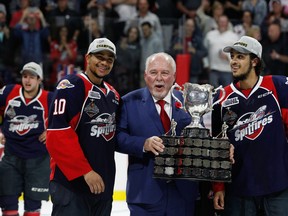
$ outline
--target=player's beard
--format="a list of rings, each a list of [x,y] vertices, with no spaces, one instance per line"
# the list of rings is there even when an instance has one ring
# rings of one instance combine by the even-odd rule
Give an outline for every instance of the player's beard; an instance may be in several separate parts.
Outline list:
[[[108,75],[100,76],[96,73],[92,72],[92,75],[97,78],[100,79],[102,79],[106,77]]]
[[[233,78],[238,81],[242,81],[247,79],[248,77],[248,76],[252,70],[252,62],[249,63],[249,67],[244,73],[237,75],[233,75]]]
[[[99,78],[97,79],[102,79],[109,75],[109,73],[105,75],[102,76],[98,75],[97,70],[96,68],[93,72],[91,71],[94,77]],[[108,68],[107,69],[108,71]]]

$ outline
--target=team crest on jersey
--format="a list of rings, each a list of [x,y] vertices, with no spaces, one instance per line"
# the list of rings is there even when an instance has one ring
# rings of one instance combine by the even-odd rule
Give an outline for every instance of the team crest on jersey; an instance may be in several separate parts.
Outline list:
[[[39,122],[35,119],[37,119],[37,115],[23,116],[25,115],[18,115],[20,116],[16,116],[10,120],[9,121],[10,125],[9,126],[9,131],[14,132],[15,132],[21,136],[22,136],[28,133],[31,129],[35,129],[39,127]]]
[[[94,100],[90,100],[92,101],[84,108],[84,110],[89,117],[91,118],[97,114],[99,113],[99,109],[94,102]]]
[[[9,107],[6,112],[6,114],[10,119],[16,116],[16,113],[13,107]]]
[[[115,118],[115,113],[112,114],[112,115],[108,113],[103,113],[96,118],[91,121],[92,126],[91,129],[90,135],[93,136],[99,137],[101,136],[107,141],[111,140],[114,137],[116,129]]]
[[[233,130],[235,130],[234,134],[235,136],[235,141],[241,141],[245,138],[244,137],[251,140],[255,140],[262,132],[265,126],[265,125],[270,124],[273,120],[273,116],[271,112],[266,112],[267,106],[263,105],[255,112],[250,112],[245,114],[239,118],[234,127]]]
[[[71,84],[69,80],[65,79],[61,81],[60,82],[57,86],[56,89],[58,90],[63,89],[76,87],[72,84]]]

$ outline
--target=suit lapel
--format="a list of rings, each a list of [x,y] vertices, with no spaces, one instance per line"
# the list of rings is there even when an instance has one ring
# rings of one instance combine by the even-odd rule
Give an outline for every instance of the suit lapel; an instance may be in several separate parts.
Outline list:
[[[142,114],[147,116],[147,123],[149,118],[150,122],[154,122],[153,123],[160,133],[162,134],[164,133],[164,129],[162,125],[160,117],[157,111],[155,106],[154,101],[148,89],[149,88],[144,88],[144,91],[142,101],[144,109],[144,113]]]

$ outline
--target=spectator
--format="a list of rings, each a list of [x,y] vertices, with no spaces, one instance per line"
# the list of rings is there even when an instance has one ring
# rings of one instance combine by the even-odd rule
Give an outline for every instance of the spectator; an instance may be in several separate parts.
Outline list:
[[[81,1],[82,9],[82,16],[89,15],[93,17],[97,18],[99,27],[101,31],[106,36],[110,38],[113,42],[117,42],[117,37],[115,31],[118,27],[115,23],[118,16],[114,9],[113,11],[111,0],[83,0]]]
[[[153,32],[161,39],[160,43],[162,43],[162,47],[164,45],[162,40],[163,36],[161,25],[160,21],[158,16],[150,11],[149,10],[149,4],[148,0],[138,0],[137,7],[138,10],[137,13],[131,15],[131,18],[126,24],[124,31],[127,32],[128,28],[132,26],[138,26],[140,30],[141,38],[143,34],[141,26],[143,22],[149,22],[153,28]]]
[[[6,15],[7,11],[5,5],[1,4],[0,5],[0,85],[1,89],[4,85],[15,83],[16,79],[16,75],[14,72],[15,68],[14,64],[15,52],[15,45],[14,47],[15,42],[13,39],[13,31],[11,31],[7,24]]]
[[[154,6],[154,10],[153,12],[159,17],[162,29],[163,35],[163,40],[164,50],[168,52],[170,48],[170,45],[172,38],[174,30],[176,29],[178,24],[179,13],[176,9],[175,11],[176,5],[176,1],[174,0],[155,0]]]
[[[25,16],[27,16],[27,13],[36,13],[37,11],[41,11],[42,14],[42,12],[39,8],[34,5],[30,5],[30,0],[20,0],[19,5],[19,9],[18,9],[13,12],[12,13],[12,17],[10,23],[10,28],[14,28],[15,26],[21,22],[21,20],[25,19]],[[41,24],[41,20],[39,16],[41,15],[37,15],[37,23],[36,25],[38,30],[40,28]]]
[[[20,64],[23,65],[28,62],[33,61],[37,63],[41,64],[46,61],[46,57],[45,53],[47,53],[45,50],[45,45],[49,43],[50,38],[50,34],[48,26],[43,14],[39,9],[35,11],[29,9],[24,11],[23,15],[19,23],[14,27],[15,38],[21,42],[19,43],[21,52],[20,57],[21,61]],[[41,21],[41,28],[38,30],[37,23],[37,16]]]
[[[41,1],[40,4],[40,8],[43,13],[46,19],[48,16],[48,15],[50,12],[51,11],[57,7],[57,3],[55,2],[58,0],[39,0]]]
[[[57,28],[64,25],[68,27],[69,31],[72,32],[73,37],[72,37],[76,42],[78,39],[78,37],[82,28],[82,23],[79,14],[74,10],[69,8],[68,5],[68,0],[57,0],[57,7],[50,11],[47,16],[48,23],[49,23],[51,27],[50,28],[52,37],[55,37],[57,34]]]
[[[288,14],[285,14],[283,5],[282,5],[280,0],[272,0],[271,3],[272,8],[266,16],[261,26],[263,36],[264,36],[265,39],[267,36],[268,27],[271,23],[275,22],[279,22],[281,26],[281,31],[284,32],[288,32]]]
[[[77,43],[72,39],[68,29],[66,26],[63,26],[58,28],[58,33],[57,37],[53,40],[51,41],[50,46],[50,57],[52,61],[52,71],[49,78],[50,86],[54,88],[54,85],[64,76],[64,72],[68,69],[73,70],[76,61],[77,55]]]
[[[199,8],[201,4],[201,0],[195,0],[191,1],[187,0],[177,0],[176,8],[180,11],[182,15],[186,16],[186,18],[191,18],[195,19],[196,15],[196,12],[198,8]]]
[[[124,29],[127,21],[130,20],[131,16],[131,14],[136,14],[137,12],[136,6],[137,4],[137,0],[111,0],[111,3],[113,7],[113,10],[117,13],[118,17],[116,20],[114,27],[115,27],[114,32],[114,34],[117,34],[116,38],[115,36],[115,41],[119,41],[122,36],[124,36]]]
[[[234,25],[238,24],[239,20],[241,20],[242,14],[242,8],[243,0],[224,0],[223,4],[224,6],[224,11],[225,15],[227,15]]]
[[[141,28],[143,35],[140,40],[141,47],[141,51],[140,70],[140,87],[141,87],[145,86],[143,77],[145,68],[145,64],[147,57],[157,52],[163,52],[164,50],[162,40],[158,35],[153,32],[153,28],[152,24],[148,21],[141,23]]]
[[[6,11],[5,15],[6,13],[6,23],[8,27],[11,19],[11,11],[10,9],[11,1],[4,0],[0,0],[0,4],[2,4],[4,9],[1,9]]]
[[[224,7],[222,3],[216,0],[214,2],[212,6],[212,17],[209,18],[211,19],[206,19],[206,22],[204,24],[203,33],[204,37],[209,31],[214,30],[218,28],[219,19],[223,14],[224,16]],[[233,30],[233,26],[229,19],[228,28],[229,30]]]
[[[239,38],[238,35],[231,30],[229,30],[229,20],[227,16],[223,15],[218,18],[218,28],[207,33],[206,37],[204,39],[204,45],[208,51],[208,59],[210,72],[209,75],[209,83],[215,87],[222,85],[228,85],[232,80],[232,76],[228,62],[229,62],[229,56],[225,53],[223,53],[222,48],[227,45],[231,44]]]
[[[260,26],[265,18],[267,14],[268,10],[267,6],[267,2],[264,0],[244,0],[243,2],[242,9],[243,11],[248,10],[250,10],[253,14],[254,19],[253,20],[253,24],[258,25]]]
[[[139,88],[140,82],[140,66],[139,68],[140,62],[141,49],[140,42],[140,35],[138,27],[130,27],[127,32],[127,36],[121,38],[121,40],[117,43],[116,47],[118,52],[117,62],[112,73],[112,80],[113,84],[120,94],[123,95],[135,89]]]
[[[82,18],[83,20],[84,25],[83,28],[80,33],[78,43],[78,50],[81,56],[82,61],[87,51],[87,48],[92,41],[97,38],[100,38],[105,36],[103,32],[101,30],[98,21],[97,17],[93,17],[89,14],[87,15],[86,15]]]
[[[263,59],[266,65],[266,67],[264,71],[265,74],[276,75],[281,75],[288,76],[288,72],[287,70],[288,66],[287,61],[288,56],[287,39],[285,35],[286,34],[281,33],[281,28],[280,24],[276,22],[277,23],[271,23],[268,28],[268,38],[262,41],[263,51]]]
[[[251,28],[247,30],[246,35],[254,38],[258,40],[258,41],[262,41],[262,35],[261,30],[259,26],[252,26]]]
[[[203,42],[202,35],[195,32],[195,23],[193,19],[192,18],[188,18],[185,22],[184,29],[184,33],[185,33],[184,37],[178,37],[182,35],[177,34],[179,35],[173,39],[171,45],[171,52],[175,59],[177,54],[183,54],[187,53],[190,54],[191,58],[190,65],[190,80],[188,80],[192,83],[198,83],[202,74],[203,70],[203,58],[207,56],[208,54],[206,47],[204,47]]]
[[[280,0],[281,4],[284,8],[283,8],[285,15],[288,15],[288,1],[286,0]],[[265,0],[267,1],[269,9],[270,12],[272,9],[272,2],[273,4],[274,0]],[[269,4],[268,2],[269,1]]]
[[[247,10],[248,11],[243,11],[242,16],[242,22],[234,26],[233,30],[239,37],[239,38],[245,35],[247,35],[247,31],[251,28],[258,26],[253,24],[253,15],[251,11]]]
[[[200,29],[203,34],[205,28],[205,24],[211,19],[210,12],[211,8],[211,4],[209,0],[202,0],[201,4],[198,8],[196,12],[198,19],[196,19],[197,27],[198,25]]]
[[[49,175],[50,171],[49,166],[50,158],[46,148],[46,133],[48,113],[48,108],[51,103],[52,95],[41,88],[41,83],[43,79],[43,72],[40,66],[34,62],[26,63],[20,73],[22,74],[22,85],[16,84],[7,85],[1,89],[0,100],[0,108],[3,118],[1,130],[1,143],[5,143],[4,156],[0,164],[0,171],[1,175],[0,186],[0,204],[3,216],[18,216],[18,199],[22,192],[24,195],[24,216],[40,216],[41,204],[41,200],[48,200],[49,196],[48,185],[49,187]]]

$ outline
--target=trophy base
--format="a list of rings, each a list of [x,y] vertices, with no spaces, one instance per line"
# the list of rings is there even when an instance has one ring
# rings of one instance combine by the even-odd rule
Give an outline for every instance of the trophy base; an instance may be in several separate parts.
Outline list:
[[[201,139],[198,132],[198,136],[194,137],[180,136],[160,136],[165,146],[164,152],[161,152],[159,155],[155,156],[153,177],[163,179],[185,179],[190,180],[231,182],[231,173],[232,165],[229,156],[230,143],[228,139],[221,139],[210,137],[202,138]],[[205,136],[208,131],[203,128],[188,128],[185,133],[192,133],[201,131]]]
[[[187,127],[183,129],[182,134],[184,137],[201,138],[209,138],[210,136],[210,130],[206,128],[196,128],[198,127],[192,128]]]

